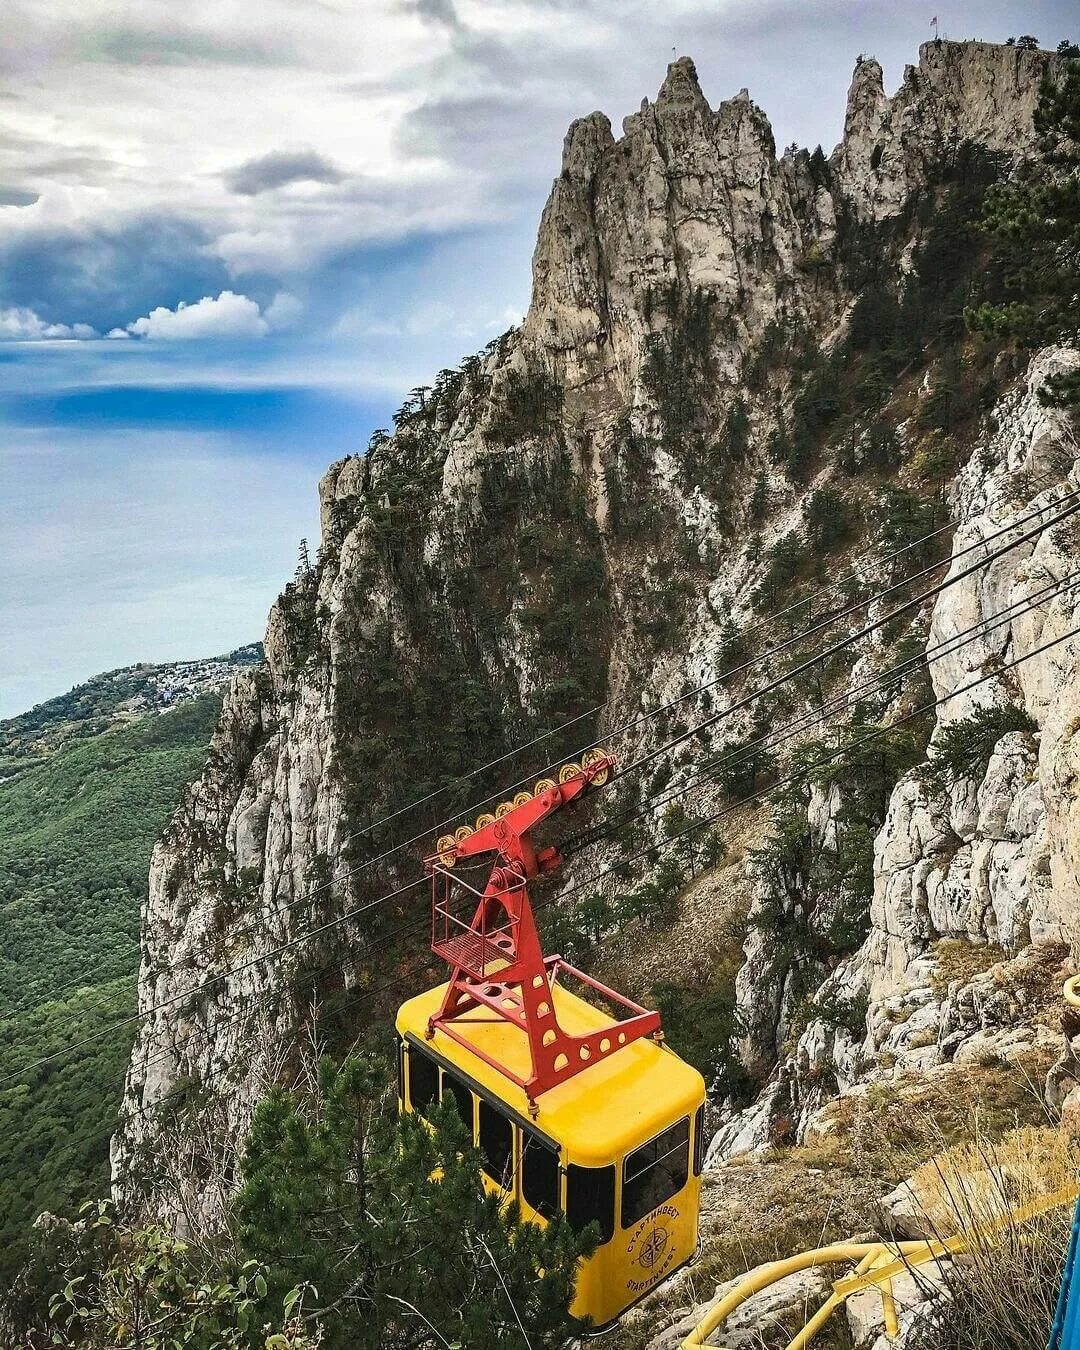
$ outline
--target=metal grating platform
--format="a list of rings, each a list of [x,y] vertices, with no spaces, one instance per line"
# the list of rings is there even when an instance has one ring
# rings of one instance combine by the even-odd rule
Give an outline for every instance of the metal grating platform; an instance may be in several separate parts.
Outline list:
[[[452,966],[459,967],[478,979],[485,979],[487,967],[497,961],[505,962],[506,953],[499,945],[474,930],[465,929],[451,936],[440,938],[433,943],[434,952]]]

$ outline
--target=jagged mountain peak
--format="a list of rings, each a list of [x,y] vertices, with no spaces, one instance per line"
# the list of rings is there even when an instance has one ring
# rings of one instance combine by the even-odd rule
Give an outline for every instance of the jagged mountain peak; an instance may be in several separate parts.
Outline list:
[[[892,219],[964,142],[1010,157],[1032,146],[1034,108],[1041,77],[1058,71],[1062,59],[1053,54],[991,44],[941,41],[925,44],[895,95],[885,94],[881,65],[869,56],[858,59],[848,97],[844,137],[831,156],[829,180],[811,171],[804,155],[778,160],[768,117],[744,91],[711,110],[690,57],[672,62],[657,99],[624,119],[622,138],[613,138],[608,119],[598,112],[573,124],[565,142],[562,177],[556,181],[542,218],[534,258],[532,298],[522,340],[546,352],[571,387],[594,378],[602,366],[627,388],[653,324],[652,298],[674,283],[706,289],[731,320],[731,351],[723,362],[735,380],[737,355],[771,323],[786,321],[838,322],[820,311],[821,289],[802,285],[806,260],[829,267],[834,259],[839,224],[846,216],[870,225]]]
[[[689,56],[682,56],[670,63],[657,97],[657,104],[683,104],[709,107],[701,88],[695,63]]]
[[[572,122],[565,136],[562,159],[562,176],[578,185],[586,188],[590,185],[606,151],[615,144],[609,119],[603,112],[597,111]]]

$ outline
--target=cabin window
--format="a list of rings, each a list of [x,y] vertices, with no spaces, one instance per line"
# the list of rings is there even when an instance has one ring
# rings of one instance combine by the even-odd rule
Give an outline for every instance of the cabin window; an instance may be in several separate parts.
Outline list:
[[[444,1069],[442,1073],[442,1089],[441,1102],[452,1104],[466,1129],[470,1142],[473,1135],[473,1100],[471,1091],[463,1082]]]
[[[614,1232],[615,1188],[615,1165],[592,1168],[569,1164],[567,1170],[566,1213],[571,1227],[578,1233],[595,1221],[599,1226],[601,1244],[610,1241]]]
[[[478,1103],[478,1140],[482,1158],[481,1165],[484,1172],[490,1179],[507,1190],[512,1189],[513,1179],[513,1128],[508,1118],[485,1099],[479,1098]]]
[[[559,1209],[559,1172],[557,1151],[530,1131],[522,1130],[521,1163],[522,1197],[531,1208],[545,1217],[553,1218]]]
[[[397,1090],[399,1110],[403,1107],[406,1096],[406,1043],[399,1039],[397,1049]]]
[[[673,1196],[685,1186],[688,1176],[690,1119],[685,1118],[669,1127],[651,1141],[627,1156],[624,1162],[621,1223],[625,1229]]]
[[[438,1068],[434,1060],[417,1047],[410,1044],[407,1049],[408,1067],[409,1102],[414,1111],[426,1115],[432,1105],[438,1098]]]
[[[693,1171],[695,1176],[700,1176],[703,1169],[705,1150],[705,1106],[703,1102],[697,1109],[694,1120],[694,1144]]]

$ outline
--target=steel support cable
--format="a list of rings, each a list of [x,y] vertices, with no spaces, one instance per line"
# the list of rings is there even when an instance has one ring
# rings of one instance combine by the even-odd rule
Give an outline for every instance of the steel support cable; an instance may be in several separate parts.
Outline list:
[[[876,593],[856,601],[815,621],[812,625],[736,667],[729,668],[713,679],[606,732],[601,738],[588,742],[569,754],[569,758],[576,760],[579,756],[643,725],[661,714],[735,676],[799,644],[834,625],[838,620],[881,600],[961,558],[1016,530],[1031,520],[1070,501],[1077,501],[1080,507],[1080,487],[1053,502],[1049,502],[986,536],[947,558],[942,559]],[[440,823],[393,848],[379,860],[402,848],[426,838],[481,807],[508,795],[558,766],[557,761],[495,793],[448,817]],[[786,614],[812,603],[816,596],[838,589],[854,578],[858,579],[858,572],[854,571],[774,615],[769,616],[745,630],[749,633],[767,626]],[[947,525],[879,560],[880,566],[931,539],[946,529],[958,529],[971,521],[961,521]],[[1041,528],[1047,528],[1066,516],[1045,523]],[[597,711],[610,705],[599,704]],[[630,772],[634,765],[621,772]]]
[[[831,612],[818,620],[814,624],[755,657],[688,691],[629,722],[606,733],[605,740],[633,729],[661,713],[711,689],[721,682],[804,641],[860,609],[875,603],[967,555],[980,549],[1036,518],[1069,502],[1080,504],[1080,488],[1074,488],[1056,501],[1047,503],[953,554],[939,560],[892,584],[884,590],[850,603],[843,609]],[[959,529],[972,521],[958,521],[952,528]],[[772,616],[746,631],[772,622]],[[1043,523],[1040,528],[1049,528],[1057,520]],[[804,602],[799,602],[780,614],[800,607]],[[585,750],[602,742],[598,741],[581,748]]]
[[[1065,502],[1080,497],[1080,488],[1072,492],[1027,514],[958,552],[948,559],[943,559],[878,593],[848,606],[843,610],[817,622],[809,628],[737,667],[729,670],[719,677],[613,730],[604,740],[610,740],[612,736],[624,734],[684,701],[714,687],[722,680],[741,673],[762,661],[806,640],[831,625],[837,620],[866,606],[880,601],[890,594],[909,585],[941,567],[980,549],[985,549],[987,545],[1025,524],[1030,520],[1060,506]],[[482,799],[471,807],[464,808],[433,827],[395,845],[376,857],[362,862],[330,881],[283,906],[286,910],[311,899],[317,894],[374,866],[414,843],[421,842],[477,808],[508,794],[530,782],[537,775],[530,775],[491,797]],[[827,650],[803,666],[777,678],[771,685],[751,696],[756,697],[763,692],[768,692],[789,678],[793,678],[819,660],[823,660],[909,609],[921,603],[930,596],[977,570],[979,566],[990,562],[1037,534],[1068,516],[1072,511],[1062,514],[1047,522],[1007,547],[956,577],[949,578],[939,588],[928,591],[915,600],[890,612],[885,618]],[[735,712],[748,702],[748,697],[684,734],[683,739]],[[673,743],[669,743],[668,747],[660,747],[619,772],[615,778],[620,778],[638,769],[655,758]],[[887,562],[941,532],[938,530],[911,545],[896,551],[881,562]],[[362,830],[345,837],[341,846],[393,818],[388,817]],[[575,759],[588,750],[599,746],[602,741],[593,741],[571,753],[571,758]],[[590,715],[607,705],[599,705],[574,721]],[[827,591],[845,583],[843,578],[830,587],[822,588]],[[539,771],[541,776],[557,765],[549,765]],[[405,806],[393,815],[399,815],[412,808]],[[807,602],[799,602],[780,615],[798,607]],[[558,731],[574,723],[568,722],[553,730]],[[473,774],[480,773],[489,765],[473,770]],[[503,759],[509,758],[514,752],[509,752]],[[955,528],[965,523],[960,521]],[[951,524],[942,528],[953,528]],[[849,577],[857,575],[854,571]]]
[[[350,869],[286,902],[278,908],[286,911],[308,902],[335,885],[375,866],[414,844],[428,839],[454,823],[558,768],[565,759],[574,760],[612,736],[625,734],[686,699],[745,669],[828,626],[831,620],[820,620],[811,628],[740,666],[727,671],[716,679],[613,730],[609,736],[585,744],[495,793],[480,799],[407,839],[399,842],[372,858],[363,860]],[[339,851],[353,841],[382,827],[398,817],[427,803],[456,785],[467,781],[578,723],[601,712],[611,704],[608,700],[452,780],[422,797],[343,837],[338,844]],[[840,589],[860,574],[854,569],[848,574],[816,590],[809,596],[751,625],[746,631],[752,633],[765,628],[790,613],[813,605],[816,599]],[[875,561],[874,566],[880,567],[925,544],[945,531],[957,528],[956,522],[949,523]],[[857,603],[857,609],[882,597],[875,595]],[[932,565],[931,571],[943,565],[947,560],[943,559]],[[909,580],[925,575],[925,570]]]
[[[431,927],[431,913],[424,913],[398,926],[389,933],[381,935],[378,941],[371,945],[363,955],[370,956],[386,947],[401,937]],[[350,996],[340,1007],[342,1013],[356,1006],[361,998],[368,1000],[397,986],[401,977],[397,975],[377,985],[366,986]],[[278,997],[278,991],[272,990],[249,1003],[218,1023],[218,1028],[230,1027],[250,1016],[257,1009],[265,1006]],[[138,1060],[138,1068],[143,1072],[154,1065],[174,1057],[177,1047],[171,1047]],[[315,972],[311,990],[315,989],[314,981],[338,967],[339,961],[331,961]],[[278,1036],[273,1044],[278,1045],[295,1033],[295,1029]],[[184,1050],[197,1033],[193,1030],[179,1050]],[[143,1108],[131,1115],[143,1114],[147,1108]]]
[[[0,1078],[0,1087],[75,1050],[99,1041],[121,1027],[145,1021],[161,1010],[181,1002],[271,958],[277,956],[362,914],[376,905],[408,892],[429,880],[426,875],[406,883],[367,905],[356,909],[305,932],[286,942],[236,966],[229,967],[212,977],[133,1014],[123,1016],[97,1032],[73,1042],[63,1049],[41,1057]]]
[[[875,728],[859,740],[837,747],[781,779],[728,805],[702,820],[693,822],[661,842],[652,844],[635,854],[604,867],[533,906],[534,912],[541,912],[563,901],[567,896],[588,886],[593,886],[608,875],[651,854],[668,852],[682,839],[713,824],[743,807],[761,800],[780,789],[806,778],[818,769],[855,749],[871,742],[885,731],[904,725],[969,692],[1080,634],[1079,625],[1025,654],[937,699],[930,701],[893,722],[886,728]],[[398,983],[396,979],[360,993],[368,1000]],[[158,1108],[167,1097],[137,1110],[131,1116],[146,1114]]]
[[[517,754],[602,711],[611,705],[607,700],[462,775],[450,780],[440,788],[343,837],[339,844],[339,848],[379,828],[405,813],[425,804],[454,786],[467,781],[513,757]],[[360,864],[359,869],[370,867],[472,813],[558,767],[562,760],[556,760],[510,786],[466,806],[416,835],[393,846],[385,852]],[[612,730],[603,740],[632,730],[688,698],[700,693],[719,682],[795,642],[804,640],[833,621],[828,617],[781,645],[764,653],[753,661],[727,671],[719,677]],[[860,576],[858,569],[852,569],[849,573],[819,588],[803,599],[750,625],[746,632],[753,633],[769,626],[789,614],[812,605],[820,597],[835,592]],[[924,545],[946,531],[955,529],[965,522],[950,521],[917,540],[872,561],[873,568],[882,567],[907,553]],[[285,908],[290,908],[311,898],[334,883],[330,882],[287,903]],[[601,744],[601,740],[593,740],[568,753],[567,757],[573,759]],[[900,584],[906,584],[943,565],[948,559],[942,559]],[[856,603],[855,609],[881,598],[880,594]],[[1025,517],[1004,529],[1014,529],[1024,522]],[[869,557],[871,551],[867,550],[862,556]],[[850,611],[850,607],[836,617]]]
[[[1079,625],[1044,644],[938,699],[932,700],[884,727],[872,728],[867,736],[837,747],[813,762],[726,806],[702,820],[693,822],[659,843],[652,843],[637,853],[605,867],[592,876],[573,883],[558,893],[558,901],[587,885],[591,885],[620,868],[655,853],[665,853],[679,840],[718,821],[745,806],[758,801],[805,778],[828,763],[871,742],[878,736],[902,726],[971,691],[1080,634]]]
[[[610,707],[610,699],[573,718],[448,782],[441,787],[348,835],[340,841],[340,847],[381,827],[405,813],[427,803],[456,785],[467,781],[523,751]],[[408,846],[427,838],[462,818],[502,798],[536,778],[544,776],[561,765],[562,759],[547,764],[510,786],[477,801],[372,859],[366,861],[360,866],[370,867]],[[766,628],[795,611],[810,607],[821,597],[837,591],[861,575],[856,568],[849,573],[815,590],[807,597],[761,619],[744,630],[750,634]],[[882,567],[914,549],[921,547],[944,532],[958,527],[950,521],[917,540],[873,561],[873,569]],[[663,705],[614,730],[606,737],[623,734],[671,707],[673,703]],[[602,742],[598,740],[583,745],[563,758],[574,759]],[[318,892],[314,891],[287,903],[287,908],[300,903]],[[724,673],[723,679],[745,668],[740,667]],[[676,703],[703,690],[699,689],[682,696]],[[941,566],[947,560],[943,559],[933,566]],[[862,556],[869,557],[871,551],[867,550]]]
[[[1073,591],[1080,583],[1079,570],[1050,584],[1042,590],[1012,603],[1004,610],[981,620],[915,657],[888,668],[858,685],[837,694],[785,724],[728,750],[718,757],[699,762],[696,775],[669,791],[665,789],[647,798],[639,809],[601,820],[591,829],[564,842],[563,850],[567,855],[606,837],[610,830],[618,830],[647,814],[648,808],[667,804],[710,779],[714,770],[746,762],[754,751],[773,749],[788,742],[825,718],[849,710],[865,699],[899,684],[906,675],[955,653],[999,628]]]
[[[970,644],[1076,588],[1080,581],[1079,570],[1049,584],[1039,591],[1015,601],[998,613],[987,617],[946,639],[920,656],[892,666],[780,727],[732,750],[727,754],[703,764],[695,777],[669,791],[665,790],[651,796],[635,811],[599,822],[595,830],[563,842],[561,851],[568,857],[595,843],[614,836],[614,832],[685,794],[703,782],[713,770],[746,759],[750,751],[761,748],[773,749],[793,739],[826,716],[842,712],[875,693],[883,693],[903,679],[905,675],[959,651]],[[414,931],[430,922],[426,916],[398,926],[380,939],[365,955],[370,955],[408,932]],[[172,1055],[171,1049],[142,1062],[143,1069]],[[332,961],[313,973],[313,981],[337,967],[338,962]],[[226,1027],[250,1012],[250,1005],[223,1022]],[[254,1007],[274,999],[277,993],[271,992],[255,1002]]]
[[[507,795],[558,767],[557,761],[500,791],[484,798],[411,837],[396,844],[372,858],[363,860],[327,881],[277,907],[286,913],[301,904],[308,903],[319,895],[385,861],[405,848],[428,839],[464,816]],[[838,618],[881,599],[890,592],[917,580],[951,560],[943,559],[886,590],[855,603],[832,617],[819,621],[810,628],[738,667],[733,668],[708,683],[650,711],[611,732],[611,736],[625,734],[681,702],[714,686],[722,680],[739,673],[828,627]],[[463,782],[510,758],[515,754],[602,710],[608,703],[599,705],[493,760],[472,770],[466,775],[451,781],[443,787],[383,818],[345,836],[338,845],[339,849],[365,834],[369,833],[408,811],[431,800],[435,796],[459,782]],[[816,595],[828,594],[859,574],[853,571],[776,615],[751,627],[751,632],[813,601]],[[935,537],[947,529],[956,528],[967,522],[950,523],[880,559],[878,565],[883,565]],[[1042,507],[956,555],[960,556],[1017,528],[1035,515],[1042,514],[1053,505],[1060,505],[1063,498],[1056,503]],[[570,758],[574,759],[603,742],[597,739],[570,753]],[[630,772],[634,766],[628,766],[624,773]]]
[[[615,774],[613,781],[626,777],[687,740],[741,710],[757,699],[813,668],[817,664],[835,655],[890,623],[903,614],[916,610],[929,599],[970,576],[1057,524],[1072,517],[1080,508],[1080,504],[1072,504],[1067,510],[1037,526],[1009,544],[1003,546],[923,592],[805,661],[791,670],[777,676],[761,688],[744,697],[639,758]],[[954,554],[952,562],[991,541],[996,535]],[[900,586],[884,591],[880,599]],[[918,575],[900,585],[919,579]]]
[[[529,783],[534,777],[542,776],[558,766],[558,760],[505,789],[462,809],[448,818],[401,842],[373,858],[364,860],[347,870],[277,907],[281,911],[287,912],[388,859],[412,844],[420,842],[464,816]],[[408,811],[426,803],[457,784],[468,781],[490,768],[582,721],[609,706],[610,700],[590,709],[457,778],[419,799],[345,836],[339,843],[339,849],[356,839],[377,829]],[[819,622],[813,628],[762,654],[753,661],[725,672],[715,679],[613,730],[608,737],[626,733],[691,697],[696,696],[720,682],[795,643],[800,642],[855,608],[859,608],[883,597],[885,593],[869,597],[846,610]],[[860,576],[856,568],[839,579],[814,591],[811,595],[752,625],[746,632],[754,632],[798,609],[811,606],[816,598],[837,590]],[[874,566],[883,566],[910,551],[923,545],[947,530],[957,528],[966,522],[946,522],[943,526],[877,560]],[[906,585],[949,561],[944,559],[899,584]],[[569,758],[575,759],[588,750],[600,745],[603,741],[593,741],[570,753]],[[86,986],[84,980],[67,986],[53,997],[62,997]],[[1024,523],[1028,516],[1004,528],[999,534],[1015,528]],[[1032,514],[1039,514],[1050,508],[1049,504]],[[999,535],[991,535],[983,544]],[[1063,498],[1052,505],[1060,505]],[[869,549],[862,556],[869,557]]]
[[[640,759],[616,776],[620,779],[663,753],[668,753],[687,739],[735,712],[747,703],[791,679],[905,612],[923,603],[926,599],[963,579],[1080,510],[1080,506],[1073,506],[1014,541],[901,606],[802,665],[773,680],[762,689],[685,732]],[[315,928],[237,967],[227,969],[202,984],[140,1012],[136,1012],[116,1021],[87,1038],[75,1043],[69,1050],[97,1040],[122,1026],[145,1020],[159,1010],[212,986],[249,967],[278,955],[305,941],[364,913],[422,883],[426,878],[421,877],[409,882],[372,902]],[[54,1059],[65,1052],[59,1050],[0,1079],[1,1085]],[[1028,517],[953,556],[953,561],[1023,523]],[[333,884],[345,878],[336,878]]]
[[[1073,506],[1029,532],[916,597],[789,672],[775,678],[764,687],[650,752],[616,775],[616,781],[671,750],[692,736],[739,710],[750,702],[811,668],[816,664],[864,637],[903,613],[922,604],[925,600],[963,579],[1080,510],[1080,506]],[[282,946],[267,952],[238,967],[225,970],[205,983],[141,1012],[135,1012],[116,1021],[76,1045],[99,1039],[122,1026],[144,1020],[155,1012],[215,984],[263,960],[269,959],[325,931],[360,915],[422,883],[426,878],[418,878],[367,904],[298,936]],[[63,1053],[56,1052],[0,1079],[0,1086],[22,1073],[29,1072]],[[953,556],[953,561],[1023,523],[1028,517]],[[337,884],[346,877],[341,877],[328,884]]]
[[[956,559],[981,548],[1068,500],[1080,497],[1080,488],[1052,503],[1048,503],[946,559],[942,559],[881,591],[856,602],[817,621],[811,626],[738,666],[730,668],[715,678],[619,726],[570,752],[567,758],[576,760],[584,753],[631,731],[686,701],[831,627],[835,622],[921,579]],[[481,799],[370,859],[365,860],[338,877],[287,903],[283,908],[289,909],[307,901],[338,882],[374,866],[413,844],[424,841],[481,808],[507,796],[557,768],[561,761],[555,761],[495,793]],[[463,782],[516,753],[511,751],[497,760],[471,771],[417,802],[398,809],[394,813],[344,837],[339,847],[377,828],[459,782]],[[800,601],[750,627],[746,632],[755,632],[787,614],[813,603],[815,597],[837,590],[859,574],[853,571]],[[957,529],[969,522],[952,522],[880,559],[877,565],[882,566],[949,529]],[[608,707],[610,700],[553,729],[553,734]],[[621,772],[630,773],[634,765]]]

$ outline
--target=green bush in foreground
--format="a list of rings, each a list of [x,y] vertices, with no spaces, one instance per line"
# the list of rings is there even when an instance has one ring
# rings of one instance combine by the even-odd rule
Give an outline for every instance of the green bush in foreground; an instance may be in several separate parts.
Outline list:
[[[91,1207],[89,1222],[63,1229],[37,1263],[38,1303],[21,1329],[51,1335],[53,1344],[99,1350],[141,1345],[153,1350],[184,1346],[202,1350],[424,1350],[461,1346],[473,1350],[563,1350],[583,1329],[567,1312],[579,1259],[595,1248],[594,1228],[577,1235],[560,1216],[544,1227],[518,1221],[517,1212],[483,1189],[479,1159],[452,1110],[436,1108],[431,1128],[417,1117],[399,1117],[381,1087],[385,1076],[374,1063],[354,1057],[339,1068],[326,1059],[318,1067],[314,1091],[273,1091],[257,1109],[241,1164],[242,1186],[219,1241],[188,1246],[152,1226],[129,1230],[116,1223],[108,1206]]]

